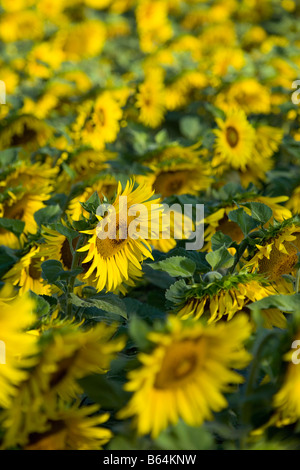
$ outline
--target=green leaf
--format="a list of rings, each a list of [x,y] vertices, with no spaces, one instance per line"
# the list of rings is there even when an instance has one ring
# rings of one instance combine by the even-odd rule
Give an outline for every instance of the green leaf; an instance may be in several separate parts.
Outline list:
[[[125,405],[128,399],[129,394],[122,389],[122,385],[108,378],[107,375],[96,375],[96,374],[84,378],[79,380],[79,383],[85,392],[92,401],[101,404],[101,408],[112,410],[118,410]]]
[[[82,299],[71,292],[70,297],[73,305],[84,308],[95,307],[104,311],[116,314],[126,319],[127,319],[127,313],[126,306],[122,300],[115,295],[111,294],[106,294],[101,297],[95,298],[89,297],[89,300]]]
[[[53,204],[55,205],[50,205],[38,210],[34,215],[35,220],[38,225],[39,226],[55,222],[60,216],[62,212],[61,207],[57,204]]]
[[[239,209],[229,212],[228,217],[230,220],[238,224],[242,231],[245,237],[246,236],[252,231],[252,230],[260,225],[260,222],[247,214],[244,210],[243,208],[239,208]]]
[[[254,219],[259,221],[263,224],[267,223],[269,221],[273,214],[273,212],[271,208],[264,204],[259,202],[249,202],[245,203],[241,203],[242,206],[245,206],[251,210],[251,215]]]
[[[181,256],[174,256],[158,262],[150,264],[148,264],[153,270],[163,271],[167,272],[170,276],[175,277],[192,277],[196,269],[196,265],[194,261],[189,258]]]
[[[211,240],[211,244],[212,248],[213,251],[217,250],[222,247],[225,246],[226,248],[230,247],[233,242],[233,241],[230,236],[226,235],[220,231],[218,231],[212,236]]]
[[[96,190],[85,203],[80,203],[83,208],[88,212],[92,214],[95,214],[98,208],[101,204],[101,203],[98,192]]]
[[[57,260],[46,260],[41,264],[42,274],[42,278],[50,282],[51,283],[55,282],[59,277],[62,272],[64,271],[61,262]]]
[[[7,230],[11,232],[18,237],[22,234],[25,226],[25,222],[21,220],[4,218],[0,218],[0,227]]]
[[[222,247],[215,251],[210,252],[206,255],[206,259],[212,268],[213,271],[223,268],[229,268],[233,265],[234,261],[234,256],[231,255],[225,246],[222,246]]]
[[[137,347],[142,350],[146,350],[150,345],[151,343],[147,338],[148,334],[152,331],[149,325],[144,321],[136,315],[135,315],[131,317],[129,324],[129,333],[131,337],[134,341]]]
[[[180,130],[183,135],[188,138],[193,140],[197,139],[201,135],[201,131],[202,127],[200,121],[200,119],[196,116],[185,116],[180,119],[179,124]]]
[[[260,310],[272,308],[277,308],[282,311],[287,313],[298,312],[300,311],[300,293],[292,295],[273,295],[262,299],[246,306],[252,310]]]
[[[48,314],[50,310],[50,306],[48,302],[42,297],[35,293],[31,291],[29,291],[30,297],[33,298],[36,304],[35,312],[36,312],[38,317],[40,317],[44,316]]]

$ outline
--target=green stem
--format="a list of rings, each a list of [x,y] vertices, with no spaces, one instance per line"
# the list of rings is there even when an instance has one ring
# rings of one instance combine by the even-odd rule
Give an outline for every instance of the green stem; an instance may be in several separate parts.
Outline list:
[[[266,344],[273,335],[274,337],[274,332],[272,331],[266,335],[256,347],[253,352],[253,360],[251,364],[247,380],[246,385],[244,396],[245,402],[243,406],[241,419],[244,425],[248,424],[251,417],[251,404],[247,399],[252,393],[254,389],[255,384],[259,370],[261,353]],[[243,444],[247,436],[242,436]]]
[[[68,317],[72,317],[72,303],[70,298],[70,294],[73,293],[75,281],[76,279],[76,275],[73,275],[69,280],[68,284],[67,295],[67,313]],[[84,234],[80,235],[75,248],[73,258],[72,260],[71,271],[77,267],[81,255],[82,254],[77,251],[83,244],[84,239],[86,238]]]
[[[299,269],[297,271],[295,283],[295,293],[299,293],[299,289],[300,277],[300,266]]]

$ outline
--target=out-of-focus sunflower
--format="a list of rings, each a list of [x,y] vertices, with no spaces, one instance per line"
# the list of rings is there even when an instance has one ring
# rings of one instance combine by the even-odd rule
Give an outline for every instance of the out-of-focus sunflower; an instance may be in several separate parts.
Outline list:
[[[244,235],[240,227],[233,221],[229,220],[228,214],[237,208],[229,202],[221,208],[217,208],[216,211],[206,217],[205,222],[207,225],[204,235],[206,244],[205,249],[208,250],[211,248],[211,238],[218,230],[231,237],[233,241],[239,243],[244,239]],[[279,204],[288,200],[288,196],[270,197],[251,194],[253,195],[248,194],[238,202],[247,202],[251,201],[255,202],[259,202],[266,205],[272,209],[273,213],[273,220],[282,221],[288,219],[292,216],[291,212],[286,207]],[[251,211],[246,208],[243,209],[251,215]]]
[[[218,129],[214,131],[216,136],[215,149],[215,154],[212,161],[213,168],[222,165],[229,166],[237,170],[240,169],[245,170],[248,163],[250,163],[255,141],[255,130],[248,121],[243,110],[239,109],[233,109],[228,111],[225,120],[217,118]]]
[[[153,158],[144,162],[153,171],[146,176],[137,177],[137,180],[141,182],[146,180],[152,187],[155,192],[161,194],[162,198],[174,195],[189,194],[197,194],[199,191],[208,189],[212,183],[211,171],[207,162],[201,156],[202,152],[199,149],[199,143],[188,147],[184,147],[177,144],[166,148]]]
[[[216,106],[222,109],[226,112],[226,110],[236,107],[244,110],[246,114],[267,114],[270,112],[271,104],[269,89],[262,85],[256,80],[252,78],[247,78],[231,85],[229,89],[219,94],[215,102]]]
[[[188,287],[182,291],[182,297],[177,298],[172,311],[177,313],[182,319],[192,318],[196,320],[203,316],[207,318],[208,324],[225,319],[229,321],[239,312],[246,309],[248,303],[254,302],[266,297],[277,294],[274,288],[260,275],[241,272],[239,274],[222,277],[219,273],[212,272],[207,275],[204,282],[196,284],[192,287]],[[261,312],[264,319],[264,327],[269,328],[273,326],[283,328],[287,325],[284,315],[275,309]]]
[[[29,151],[34,151],[44,146],[53,133],[53,129],[49,125],[33,116],[29,115],[23,115],[16,118],[7,123],[7,124],[4,128],[0,130],[0,149],[4,149],[12,147],[21,147]]]
[[[108,413],[99,414],[99,405],[80,406],[76,403],[70,405],[60,400],[56,403],[46,409],[32,409],[28,395],[28,400],[23,403],[23,409],[19,407],[8,410],[4,413],[4,418],[3,423],[5,431],[2,446],[3,449],[14,447],[20,445],[27,450],[99,450],[111,439],[112,435],[111,430],[98,426],[105,422],[109,417]],[[31,418],[26,420],[26,413],[31,414]]]
[[[40,253],[40,248],[33,246],[28,253],[21,258],[4,276],[4,279],[16,286],[20,287],[20,294],[26,293],[29,289],[37,294],[46,295],[51,295],[51,286],[44,281],[41,276],[42,275],[41,264],[44,260]]]
[[[21,40],[39,40],[43,35],[44,24],[40,17],[34,11],[30,10],[25,10],[23,11],[19,11],[2,13],[0,21],[0,37],[2,41],[7,42],[13,42]]]
[[[140,121],[147,126],[155,128],[161,124],[163,120],[165,112],[165,94],[162,74],[156,70],[148,72],[144,81],[139,87],[139,90],[136,96],[136,107],[140,109],[139,118]]]
[[[287,219],[289,220],[268,228],[261,245],[257,244],[255,253],[245,265],[246,268],[261,273],[269,279],[279,292],[286,293],[292,292],[294,288],[292,284],[282,276],[292,274],[298,260],[298,253],[300,250],[300,227],[296,219]]]
[[[59,48],[63,53],[65,57],[65,60],[78,62],[77,61],[87,58],[93,57],[100,53],[105,42],[106,32],[104,24],[98,20],[89,20],[73,25],[69,25],[65,28],[60,29],[55,37],[52,41],[55,48]]]
[[[275,395],[273,399],[273,405],[275,409],[275,413],[271,418],[270,423],[279,427],[288,425],[295,422],[299,419],[300,415],[299,393],[300,385],[300,371],[299,364],[292,363],[292,356],[296,349],[292,349],[283,356],[283,360],[288,362],[286,371],[281,388]],[[299,339],[299,331],[295,338],[295,339]]]
[[[0,336],[1,340],[0,347],[1,352],[0,369],[0,407],[6,407],[10,406],[12,398],[17,393],[17,386],[28,377],[28,368],[32,367],[36,361],[35,356],[38,351],[36,337],[25,331],[32,327],[36,319],[34,312],[35,307],[34,302],[27,294],[20,296],[15,296],[11,286],[5,285],[0,292],[0,302],[1,306],[0,313]]]
[[[124,337],[114,338],[116,330],[116,325],[107,325],[103,323],[99,323],[88,329],[77,323],[69,321],[54,322],[43,332],[40,338],[41,350],[39,360],[31,374],[28,383],[24,384],[25,388],[33,393],[32,402],[36,399],[39,404],[41,396],[47,397],[47,405],[55,402],[57,395],[66,400],[76,397],[78,393],[82,393],[82,389],[77,380],[94,373],[106,373],[111,361],[124,346]]]
[[[35,234],[37,230],[37,224],[34,217],[35,212],[45,207],[45,201],[49,199],[53,186],[53,181],[57,172],[57,168],[52,168],[47,165],[42,165],[38,164],[30,165],[22,161],[21,163],[6,170],[4,177],[0,183],[0,187],[2,199],[0,205],[0,215],[5,218],[9,219],[20,220],[25,223],[24,230],[19,239],[15,234],[3,228],[0,228],[0,243],[4,244],[12,248],[17,248],[23,245],[27,233]]]
[[[111,439],[112,433],[109,429],[99,426],[109,419],[109,413],[100,414],[96,414],[99,410],[99,405],[92,405],[80,407],[76,404],[71,406],[48,412],[48,423],[46,424],[44,433],[34,433],[29,436],[29,442],[23,447],[27,450],[101,450],[103,446]]]
[[[295,188],[291,196],[286,205],[287,205],[287,208],[291,210],[294,215],[299,214],[300,214],[300,186],[296,187],[298,188]]]
[[[243,342],[250,336],[250,327],[245,317],[241,316],[231,322],[205,326],[195,322],[182,321],[174,316],[169,317],[168,332],[164,333],[151,332],[148,336],[149,340],[156,344],[152,353],[140,353],[139,358],[142,367],[130,372],[125,389],[134,394],[124,409],[119,412],[119,418],[123,419],[132,416],[139,435],[150,434],[154,439],[170,424],[176,424],[181,417],[189,426],[200,426],[204,421],[213,419],[212,412],[217,412],[227,407],[227,402],[223,393],[232,390],[232,385],[242,383],[244,379],[230,368],[244,368],[250,360],[250,356],[243,347]]]
[[[90,101],[85,102],[79,109],[79,114],[73,128],[75,141],[76,140],[97,150],[102,150],[106,142],[113,142],[118,134],[119,128],[119,122],[122,117],[122,111],[120,106],[116,100],[114,99],[109,91],[105,91],[94,102]]]
[[[97,279],[97,289],[100,291],[105,288],[109,291],[114,291],[125,281],[129,280],[130,265],[132,265],[131,270],[141,270],[141,264],[144,259],[150,257],[152,259],[151,248],[147,240],[152,232],[155,236],[159,231],[159,220],[154,225],[150,222],[154,220],[152,212],[160,210],[159,199],[151,199],[154,193],[148,185],[141,185],[134,189],[134,181],[129,181],[123,191],[119,182],[116,200],[112,203],[116,216],[115,222],[112,214],[108,214],[104,217],[97,216],[100,222],[94,229],[83,232],[91,236],[86,245],[78,250],[79,252],[89,251],[83,262],[87,263],[91,262],[91,266],[85,276],[88,277],[94,273]],[[138,211],[141,204],[146,214],[140,213],[139,218],[139,223],[141,236],[138,238],[132,238],[128,232],[129,226],[135,219],[138,215],[129,215],[129,212],[135,212],[135,206]],[[126,197],[127,209],[126,214],[120,200],[121,196]],[[104,232],[103,223],[108,225],[108,230],[105,238],[100,238]]]

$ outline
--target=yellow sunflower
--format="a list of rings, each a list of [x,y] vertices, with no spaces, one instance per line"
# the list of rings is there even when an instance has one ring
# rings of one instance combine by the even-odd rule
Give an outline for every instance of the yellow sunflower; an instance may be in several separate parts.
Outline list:
[[[244,239],[244,235],[240,227],[233,221],[229,220],[228,214],[237,208],[228,202],[228,205],[217,210],[205,218],[205,222],[207,227],[204,233],[204,237],[206,244],[204,248],[206,251],[211,249],[211,238],[218,230],[231,237],[233,241],[239,243]],[[272,209],[273,213],[273,217],[271,220],[275,219],[281,222],[292,217],[290,210],[280,204],[281,203],[287,201],[288,197],[286,196],[271,197],[256,195],[248,195],[241,202],[247,202],[251,201],[255,202],[259,202],[266,205]],[[251,211],[246,208],[245,211],[251,215]],[[268,224],[264,225],[268,227]]]
[[[208,324],[225,319],[229,321],[239,312],[244,311],[249,303],[255,302],[271,295],[276,295],[276,290],[262,276],[249,274],[240,272],[239,274],[222,277],[219,273],[212,273],[218,276],[215,281],[211,281],[207,284],[194,285],[187,293],[187,298],[175,307],[178,316],[184,319],[192,318],[196,320],[205,315]],[[274,326],[281,328],[285,328],[286,324],[286,320],[284,315],[278,309],[262,311],[265,328],[270,328]]]
[[[16,296],[15,295],[11,286],[5,285],[0,292],[0,346],[1,350],[0,371],[0,407],[7,407],[10,405],[12,398],[17,392],[17,386],[28,377],[28,368],[32,367],[35,363],[34,355],[38,352],[36,337],[30,334],[26,331],[32,326],[36,319],[34,312],[35,307],[34,302],[28,295]]]
[[[100,235],[104,234],[101,224],[95,228],[84,232],[91,236],[86,245],[78,250],[80,252],[88,251],[87,257],[82,262],[87,263],[91,262],[91,266],[85,276],[87,279],[94,271],[97,278],[97,288],[100,292],[104,287],[108,291],[115,291],[124,281],[126,282],[129,278],[130,269],[141,271],[141,262],[148,257],[152,258],[151,248],[147,239],[150,232],[155,233],[160,229],[151,223],[151,212],[160,210],[159,199],[150,199],[154,193],[149,186],[141,185],[134,189],[134,180],[127,183],[123,192],[120,182],[119,184],[116,198],[113,204],[116,215],[115,225],[109,214],[103,218],[97,215],[99,220],[109,224],[107,238],[100,238]],[[137,216],[132,215],[128,215],[128,211],[136,209],[134,208],[142,204],[147,214],[140,214],[139,219],[140,230],[142,234],[139,238],[134,238],[130,236],[128,231],[131,224]],[[127,197],[127,214],[125,213],[120,202],[120,196]],[[151,226],[151,232],[148,231]]]
[[[270,280],[279,292],[286,293],[293,292],[293,286],[290,282],[286,281],[283,275],[288,275],[294,272],[298,259],[298,253],[300,250],[300,228],[298,225],[294,224],[292,219],[290,219],[290,223],[284,225],[272,236],[266,239],[262,245],[256,245],[256,252],[249,261],[246,262],[245,267],[263,274]]]
[[[37,294],[51,295],[51,286],[44,281],[41,276],[42,275],[41,264],[44,260],[43,256],[41,256],[39,247],[32,247],[29,252],[25,255],[5,274],[3,278],[14,285],[20,287],[20,295],[25,294],[29,289]]]
[[[293,213],[294,214],[300,214],[300,186],[298,186],[293,192],[288,202],[287,203],[287,208],[291,210]]]
[[[65,28],[61,28],[55,37],[52,41],[54,48],[60,49],[63,53],[66,61],[74,61],[76,62],[86,58],[93,57],[99,54],[101,51],[105,42],[106,32],[104,24],[98,20],[89,20],[78,23],[74,25],[69,25]]]
[[[270,92],[268,88],[262,85],[254,78],[247,78],[233,84],[225,91],[218,95],[215,103],[217,107],[222,108],[225,112],[233,107],[237,107],[244,110],[246,114],[269,114],[271,107]]]
[[[153,172],[145,176],[138,176],[137,181],[141,182],[146,180],[148,184],[152,186],[153,190],[164,198],[175,195],[190,194],[196,194],[200,191],[208,189],[212,183],[211,171],[207,162],[202,157],[202,152],[199,148],[199,144],[186,147],[176,144],[166,148],[150,160],[145,160],[145,165],[151,169]]]
[[[120,128],[119,123],[122,117],[122,110],[120,106],[109,91],[105,91],[94,101],[96,102],[89,101],[85,103],[80,107],[78,117],[74,125],[74,136],[76,140],[97,150],[103,149],[106,142],[113,142],[116,138]]]
[[[281,387],[274,397],[273,401],[273,405],[275,409],[275,413],[271,420],[272,423],[279,427],[288,425],[299,420],[300,416],[299,391],[300,389],[300,371],[299,364],[292,363],[292,356],[296,349],[292,349],[284,355],[283,359],[288,362],[287,368],[282,386]],[[300,337],[298,333],[295,338],[296,340]]]
[[[12,168],[4,180],[0,182],[0,190],[3,198],[0,204],[0,216],[5,218],[23,221],[25,224],[23,232],[19,239],[12,232],[0,227],[0,243],[13,248],[18,248],[23,245],[27,233],[35,234],[38,228],[34,217],[34,213],[46,206],[44,201],[48,200],[53,187],[53,181],[58,169],[53,169],[45,165],[36,164],[32,165],[22,162],[16,168]]]
[[[247,119],[244,111],[240,109],[233,109],[227,112],[225,120],[217,118],[218,129],[214,131],[216,136],[215,149],[215,153],[212,162],[213,167],[217,167],[221,165],[225,165],[237,169],[245,170],[248,163],[250,163],[255,141],[255,131]]]
[[[2,445],[2,449],[11,448],[19,445],[28,450],[99,450],[111,439],[112,435],[110,430],[99,426],[109,419],[109,413],[99,414],[99,405],[94,405],[79,407],[78,403],[71,404],[66,404],[61,400],[46,409],[32,409],[29,398],[23,404],[23,409],[21,408],[7,410],[4,414],[3,426],[5,430]],[[30,419],[26,419],[26,413],[31,415]]]
[[[99,410],[99,405],[92,405],[81,407],[75,404],[70,407],[61,408],[52,412],[48,412],[48,422],[43,433],[37,433],[29,436],[29,442],[24,446],[25,450],[101,450],[103,446],[112,438],[112,432],[108,429],[99,426],[109,419],[109,413],[100,414],[96,414]]]
[[[4,149],[12,147],[21,147],[28,151],[34,151],[41,147],[43,147],[52,135],[54,130],[49,125],[33,116],[29,115],[24,115],[16,118],[7,124],[0,132],[0,149]]]
[[[139,90],[136,96],[136,107],[140,109],[139,120],[147,126],[155,128],[161,124],[164,118],[165,110],[165,94],[162,74],[155,70],[147,73],[145,80],[139,87]]]
[[[139,358],[141,367],[129,373],[125,389],[134,394],[124,409],[117,416],[122,419],[132,416],[139,435],[150,434],[154,439],[157,435],[171,424],[175,425],[181,417],[189,426],[200,426],[204,421],[213,419],[212,412],[217,412],[227,407],[227,401],[222,393],[232,391],[232,385],[243,383],[243,378],[230,368],[244,368],[250,360],[250,356],[243,347],[243,342],[250,336],[250,327],[246,318],[241,316],[228,323],[205,326],[199,323],[182,321],[178,318],[171,316],[168,323],[169,331],[165,333],[157,333],[153,332],[148,335],[150,341],[156,344],[152,353],[140,353]]]

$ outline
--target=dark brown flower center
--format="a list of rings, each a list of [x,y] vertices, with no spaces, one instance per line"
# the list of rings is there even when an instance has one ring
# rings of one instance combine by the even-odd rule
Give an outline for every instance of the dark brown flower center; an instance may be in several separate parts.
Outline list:
[[[227,141],[232,148],[234,148],[238,145],[239,139],[239,135],[237,131],[234,127],[230,126],[226,129],[226,137]]]

